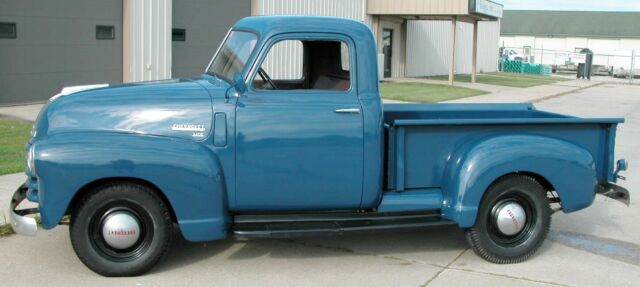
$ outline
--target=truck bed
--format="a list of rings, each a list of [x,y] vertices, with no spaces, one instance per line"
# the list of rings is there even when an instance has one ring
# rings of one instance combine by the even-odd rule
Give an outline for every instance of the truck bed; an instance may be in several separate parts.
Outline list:
[[[457,148],[469,142],[500,135],[536,135],[568,141],[589,151],[595,160],[597,176],[600,181],[610,180],[614,157],[609,147],[614,145],[615,127],[624,119],[601,119],[595,118],[587,119],[536,110],[532,104],[384,104],[384,122],[386,129],[386,163],[385,190],[390,191],[399,191],[415,189],[441,188],[445,169],[448,161]]]

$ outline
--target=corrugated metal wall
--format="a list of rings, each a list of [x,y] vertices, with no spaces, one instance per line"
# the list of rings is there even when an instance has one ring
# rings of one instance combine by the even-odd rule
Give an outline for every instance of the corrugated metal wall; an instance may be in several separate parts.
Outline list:
[[[331,16],[347,18],[366,22],[368,23],[366,12],[366,0],[261,0],[253,2],[258,6],[253,8],[256,15],[303,15],[326,16]]]
[[[260,0],[252,2],[255,7],[251,7],[255,15],[297,15],[330,16],[339,17],[352,19],[369,24],[371,19],[366,13],[366,0]],[[274,65],[270,63],[274,60],[267,59],[265,66],[267,72],[273,79],[295,79],[301,72],[302,52],[301,45],[296,45],[294,41],[279,46],[272,52],[275,59],[287,59],[286,65]]]
[[[165,79],[171,78],[171,46],[172,10],[172,0],[125,0],[123,4],[125,11],[124,27],[125,31],[124,46],[124,65],[123,70],[125,82]]]
[[[45,101],[66,86],[102,83],[117,83],[122,81],[122,21],[122,1],[86,0],[64,0],[52,1],[30,0],[8,1],[0,0],[0,22],[16,23],[17,38],[9,39],[0,39],[0,105]],[[96,25],[114,26],[114,39],[96,39]]]
[[[407,52],[406,77],[421,77],[448,74],[450,61],[451,33],[451,21],[409,21],[407,27]],[[499,22],[479,22],[478,33],[478,72],[496,72],[499,49]],[[457,25],[456,50],[456,74],[470,74],[472,62],[473,24],[458,21]]]
[[[251,0],[222,1],[200,0],[173,0],[172,27],[179,29],[185,29],[186,41],[172,41],[172,77],[189,77],[201,74],[213,55],[231,26],[239,19],[251,15]]]

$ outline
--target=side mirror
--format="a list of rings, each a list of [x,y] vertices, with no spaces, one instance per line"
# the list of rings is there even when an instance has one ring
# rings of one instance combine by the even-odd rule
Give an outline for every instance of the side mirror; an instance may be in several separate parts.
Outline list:
[[[245,92],[247,88],[242,75],[240,75],[242,74],[238,72],[234,74],[233,85],[233,86],[238,94],[241,94]]]

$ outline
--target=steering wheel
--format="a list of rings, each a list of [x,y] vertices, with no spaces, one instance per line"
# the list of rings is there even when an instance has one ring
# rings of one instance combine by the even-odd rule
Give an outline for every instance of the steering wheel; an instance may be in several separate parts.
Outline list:
[[[258,71],[259,76],[261,77],[263,81],[267,82],[272,88],[273,90],[277,90],[278,89],[277,87],[270,77],[263,68],[260,68]]]

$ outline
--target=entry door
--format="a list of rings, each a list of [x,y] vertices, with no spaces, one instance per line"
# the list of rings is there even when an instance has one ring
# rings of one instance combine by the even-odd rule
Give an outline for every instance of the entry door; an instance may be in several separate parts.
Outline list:
[[[312,89],[303,85],[308,76],[297,75],[312,68],[295,66],[310,63],[304,58],[301,44],[296,44],[294,48],[281,47],[277,49],[284,59],[277,59],[270,55],[272,66],[277,68],[270,69],[268,64],[262,65],[265,71],[281,90],[265,88],[261,89],[250,86],[247,92],[238,99],[236,111],[236,204],[239,211],[279,211],[356,209],[360,207],[362,192],[363,154],[363,119],[355,85],[347,90]],[[316,43],[310,43],[309,47],[324,54],[328,50]],[[323,77],[316,86],[333,86],[324,84],[331,81]],[[282,71],[282,65],[289,65],[292,71]],[[315,59],[327,59],[325,56],[314,53]],[[322,60],[323,66],[328,62]]]
[[[391,77],[392,50],[393,30],[391,29],[383,29],[382,37],[382,41],[384,58],[384,77],[386,78]]]

